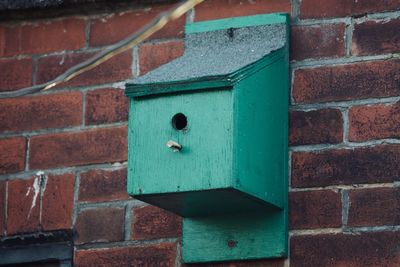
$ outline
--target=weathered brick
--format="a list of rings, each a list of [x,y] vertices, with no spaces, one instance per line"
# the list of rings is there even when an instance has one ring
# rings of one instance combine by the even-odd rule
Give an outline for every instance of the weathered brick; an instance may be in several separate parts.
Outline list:
[[[7,56],[23,54],[38,54],[64,50],[74,50],[84,47],[85,43],[85,22],[83,19],[73,18],[68,18],[61,20],[40,21],[39,23],[11,26],[0,26],[3,34],[0,34],[0,43],[3,42],[2,49],[0,52],[0,56]]]
[[[252,260],[223,262],[208,263],[188,264],[184,264],[181,266],[186,267],[282,267],[287,266],[284,259],[264,259],[262,260]]]
[[[60,175],[48,175],[47,182],[43,190],[42,205],[42,209],[41,224],[44,230],[51,230],[68,229],[72,228],[72,218],[74,194],[74,174],[64,174]]]
[[[98,242],[111,242],[122,241],[124,238],[124,208],[99,208],[95,209],[85,210],[79,213],[75,227],[76,233],[76,243],[78,244]]]
[[[99,84],[104,83],[124,80],[130,78],[132,74],[131,70],[132,60],[132,51],[129,50],[116,56],[101,64],[93,69],[74,78],[68,82],[58,86],[79,86]],[[68,53],[70,54],[47,56],[38,60],[37,83],[43,83],[51,80],[61,74],[69,68],[79,63],[80,63],[94,55],[94,53]]]
[[[349,226],[372,226],[395,225],[400,225],[400,188],[372,188],[370,189],[352,190],[349,194],[350,210],[349,208],[348,223]]]
[[[6,188],[7,184],[6,181],[0,181],[0,237],[4,235],[5,234],[6,224]]]
[[[306,112],[302,111],[293,111],[290,113],[289,145],[306,145],[311,144],[332,143],[340,143],[343,138],[343,121],[341,111],[334,109],[324,109],[320,110],[315,110]]]
[[[82,94],[78,92],[71,93],[65,93],[28,97],[24,97],[9,99],[4,99],[0,100],[0,132],[11,131],[28,131],[42,129],[67,127],[69,126],[80,125],[82,122]]]
[[[26,142],[25,138],[21,137],[17,137],[13,138],[0,139],[0,174],[12,173],[24,170],[25,164],[25,160]]]
[[[312,58],[323,58],[344,56],[345,52],[344,39],[345,24],[324,24],[322,25],[300,26],[293,26],[291,32],[291,59],[296,60],[302,60]]]
[[[119,89],[99,89],[99,90],[88,91],[86,98],[86,116],[85,121],[87,125],[110,123],[116,122],[127,121],[128,117],[128,98],[124,95],[124,91]]]
[[[181,229],[182,225],[180,217],[176,215],[158,208],[154,206],[146,206],[139,208],[134,208],[133,211],[134,219],[132,223],[132,239],[136,240],[151,239],[174,237],[177,237],[181,235]]]
[[[349,141],[364,141],[373,139],[392,138],[400,138],[400,104],[396,104],[390,105],[359,106],[356,106],[351,108],[349,112]]]
[[[34,169],[49,168],[59,166],[69,166],[82,165],[96,163],[124,161],[127,157],[127,131],[126,127],[119,127],[115,128],[98,129],[80,132],[72,132],[35,136],[31,138],[30,145],[30,168]]]
[[[390,53],[396,53],[400,52],[400,18],[395,20],[387,21],[369,21],[359,24],[354,25],[353,37],[351,51],[353,55],[372,55]],[[398,5],[400,8],[400,1]]]
[[[96,19],[91,22],[90,41],[90,46],[99,46],[111,44],[121,40],[136,32],[148,23],[160,13],[167,10],[173,6],[171,5],[164,5],[160,6],[152,6],[152,8],[137,10],[115,14],[97,19]],[[175,21],[167,24],[165,27],[150,37],[149,39],[182,37],[183,35],[185,20],[185,16],[183,16]]]
[[[311,191],[291,192],[289,196],[289,220],[291,229],[302,229],[325,228],[329,227],[333,228],[341,226],[341,197],[340,193],[330,190],[323,190],[319,191]]]
[[[324,0],[325,1],[315,0],[302,0],[300,6],[300,18],[325,18],[334,17],[357,16],[362,15],[368,13],[398,10],[400,4],[399,0],[374,0],[352,1]]]
[[[270,13],[279,12],[291,13],[291,5],[289,0],[270,0],[266,1],[262,0],[242,1],[238,0],[208,0],[199,5],[195,9],[195,21],[209,20],[232,17],[253,15],[258,14]]]
[[[371,233],[343,234],[308,235],[304,236],[293,236],[290,241],[290,267],[307,267],[311,266],[338,267],[354,267],[377,266],[393,267],[400,266],[400,254],[397,249],[400,245],[400,232],[375,232]]]
[[[41,180],[39,176],[28,180],[12,180],[8,182],[8,186],[7,229],[7,234],[11,235],[19,233],[39,231],[40,194],[40,190]]]
[[[184,44],[179,41],[169,41],[171,42],[155,43],[150,43],[142,45],[139,50],[140,74],[142,75],[153,69],[154,69],[182,55],[184,51]]]
[[[81,174],[79,193],[79,201],[96,202],[108,201],[125,199],[129,198],[126,187],[127,179],[127,173],[126,169],[120,169],[118,170],[92,170]]]
[[[315,187],[342,184],[375,183],[392,182],[399,178],[400,170],[395,162],[399,162],[400,158],[400,145],[382,145],[380,146],[350,149],[342,149],[326,150],[318,152],[296,152],[292,154],[292,187]]]
[[[14,90],[22,88],[32,86],[32,60],[29,58],[24,58],[22,59],[0,59],[0,91],[8,91],[14,89]]]
[[[82,250],[75,250],[74,266],[79,267],[90,267],[94,266],[111,267],[117,266],[121,267],[142,266],[175,266],[176,256],[176,244],[172,243],[163,243],[159,244],[147,245],[141,246],[137,246],[100,249]]]
[[[383,97],[398,96],[400,88],[400,77],[399,73],[400,63],[399,59],[392,60],[372,61],[351,64],[317,68],[305,69],[296,70],[294,74],[293,97],[296,103],[304,103],[323,102]]]

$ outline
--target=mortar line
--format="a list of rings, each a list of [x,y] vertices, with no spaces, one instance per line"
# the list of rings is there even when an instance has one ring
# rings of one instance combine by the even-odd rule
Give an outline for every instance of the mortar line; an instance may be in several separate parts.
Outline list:
[[[132,202],[128,202],[125,207],[125,211],[124,234],[124,240],[126,241],[131,240],[131,228],[133,216],[132,214],[134,205],[132,205]]]
[[[35,178],[40,179],[39,182],[40,197],[39,200],[39,226],[43,228],[42,224],[43,212],[43,199],[44,195],[48,180],[48,176],[46,174],[42,174],[39,172],[38,171]]]
[[[62,56],[74,54],[97,53],[110,48],[114,45],[112,44],[101,46],[86,46],[86,39],[85,41],[85,46],[81,48],[74,50],[70,50],[68,49],[59,51],[55,51],[44,53],[22,54],[6,56],[1,57],[0,59],[22,59],[35,57],[39,60],[40,59],[49,57],[54,56]],[[182,38],[176,37],[169,37],[165,38],[147,39],[143,41],[138,45],[153,43],[166,43],[174,41],[182,41]]]
[[[80,180],[80,174],[79,172],[75,172],[74,181],[74,187],[73,204],[74,204],[73,208],[72,225],[75,226],[78,217],[78,213],[79,209],[78,210],[79,202],[79,198]]]
[[[344,149],[366,148],[378,146],[379,145],[400,144],[400,139],[381,139],[379,140],[372,140],[358,143],[354,142],[349,142],[346,144],[341,143],[339,144],[326,144],[310,145],[306,145],[294,147],[290,147],[289,150],[295,152],[320,152],[325,150]]]
[[[84,31],[85,41],[85,48],[89,48],[90,46],[90,39],[91,23],[91,18],[87,17],[85,19],[85,27]]]
[[[59,174],[72,173],[76,171],[81,172],[89,171],[94,169],[117,170],[127,167],[127,160],[122,162],[91,164],[80,166],[68,166],[70,167],[62,166],[56,167],[48,169],[40,169],[47,174],[52,174],[56,175]],[[0,175],[0,180],[6,180],[17,177],[19,179],[28,179],[37,173],[38,170],[31,170],[27,171],[20,171],[22,172],[4,174]]]
[[[351,57],[352,55],[351,51],[353,34],[354,26],[354,20],[355,19],[351,18],[349,23],[346,25],[345,36],[345,49],[346,57]]]
[[[181,267],[182,265],[181,266],[182,260],[182,249],[181,242],[179,241],[177,242],[176,243],[176,254],[175,263],[175,267]]]
[[[195,16],[195,8],[193,8],[189,10],[186,15],[186,24],[189,24],[194,22]]]
[[[367,183],[343,184],[339,184],[326,186],[304,187],[303,188],[297,187],[293,188],[291,187],[289,188],[289,192],[299,192],[318,191],[331,190],[335,191],[342,190],[362,190],[366,189],[385,188],[393,188],[396,186],[396,182],[392,182],[390,183],[375,183],[371,184]]]
[[[139,57],[139,46],[137,45],[135,45],[132,50],[132,63],[131,68],[132,76],[135,77],[139,76],[140,74]]]
[[[21,136],[28,138],[29,137],[33,137],[39,135],[53,134],[66,133],[78,133],[92,130],[97,129],[107,129],[120,128],[124,126],[127,126],[127,122],[118,122],[114,123],[104,124],[95,125],[75,126],[63,128],[54,128],[37,130],[33,131],[19,132],[8,132],[0,134],[0,138],[14,137]]]
[[[95,243],[87,244],[75,245],[75,247],[79,250],[98,249],[117,248],[131,246],[141,246],[154,245],[162,243],[174,243],[178,242],[178,238],[160,238],[162,239],[146,240],[135,240],[127,241],[103,243]]]
[[[298,103],[292,104],[289,108],[289,110],[294,111],[309,111],[321,109],[332,108],[341,109],[345,110],[353,106],[364,105],[362,106],[369,105],[379,105],[384,104],[388,105],[395,104],[400,101],[400,97],[386,97],[384,98],[370,98],[354,100],[345,100],[333,102],[318,103],[314,103],[308,104],[309,103],[302,104],[304,103]]]
[[[83,91],[82,94],[82,121],[81,126],[83,129],[86,125],[86,104],[87,92],[89,91]]]
[[[25,139],[26,144],[25,155],[25,161],[24,172],[29,171],[29,167],[30,153],[30,138],[27,136],[25,136],[26,140]]]
[[[79,202],[79,211],[96,209],[101,208],[122,208],[126,209],[126,205],[129,204],[131,208],[137,208],[146,206],[149,205],[145,203],[135,199],[129,199],[125,200],[116,200],[112,201],[96,202]]]
[[[292,24],[297,25],[305,25],[324,24],[343,23],[347,20],[351,18],[356,18],[356,19],[361,21],[374,20],[380,20],[395,19],[399,17],[400,17],[400,11],[389,11],[387,12],[374,12],[365,14],[360,17],[354,16],[335,17],[327,18],[321,18],[301,19],[299,16],[299,19]]]
[[[343,123],[343,144],[348,145],[349,143],[349,109],[343,109],[345,110],[341,110]]]
[[[4,229],[5,235],[7,235],[7,231],[8,231],[7,227],[8,217],[8,206],[9,198],[8,200],[9,194],[9,181],[5,181],[5,211],[4,210],[5,214],[4,222]]]
[[[32,78],[31,76],[32,85],[35,85],[36,83],[37,76],[38,62],[38,57],[34,56],[30,57],[32,58]]]
[[[341,228],[326,228],[310,229],[294,230],[290,230],[289,233],[289,237],[297,236],[312,235],[336,234],[340,234],[355,235],[362,233],[375,232],[385,232],[389,231],[391,232],[396,231],[400,231],[400,225],[389,225],[385,226],[381,226],[361,227],[349,227],[345,229],[347,230],[343,232]]]
[[[289,233],[289,237],[304,235],[312,235],[331,234],[335,234],[342,233],[342,229],[340,228],[317,228],[319,229],[314,229],[290,230]]]
[[[341,189],[342,215],[342,229],[347,229],[349,212],[350,206],[351,205],[349,197],[349,190],[345,189]]]
[[[291,24],[295,24],[298,23],[300,14],[300,1],[298,0],[291,0],[291,12],[292,13],[291,20],[292,18]]]
[[[400,53],[387,53],[389,54],[377,55],[358,56],[342,57],[334,58],[312,59],[308,59],[300,61],[291,61],[290,63],[292,70],[305,69],[310,69],[322,67],[332,67],[345,65],[349,65],[353,63],[360,63],[369,61],[386,60],[394,58],[400,58]]]
[[[400,231],[400,225],[388,225],[384,226],[379,226],[361,227],[347,227],[345,232],[343,233],[356,233],[373,232],[377,232],[392,231],[390,232],[396,231]]]

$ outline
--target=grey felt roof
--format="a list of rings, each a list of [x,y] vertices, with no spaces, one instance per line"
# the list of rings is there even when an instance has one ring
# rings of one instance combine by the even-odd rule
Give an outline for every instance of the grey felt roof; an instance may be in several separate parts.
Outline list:
[[[286,24],[273,24],[232,29],[226,29],[209,32],[193,33],[186,35],[185,42],[185,52],[183,56],[148,73],[133,80],[133,84],[137,84],[158,83],[174,81],[180,81],[203,77],[226,75],[234,72],[260,59],[274,51],[285,46],[286,38]]]

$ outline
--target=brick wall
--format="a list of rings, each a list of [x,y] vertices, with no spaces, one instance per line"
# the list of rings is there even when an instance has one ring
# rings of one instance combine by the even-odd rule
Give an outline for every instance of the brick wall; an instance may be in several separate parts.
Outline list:
[[[74,266],[181,266],[181,218],[130,198],[126,193],[127,127],[127,102],[122,89],[126,80],[150,70],[182,54],[183,26],[186,20],[198,21],[225,17],[284,11],[292,14],[291,57],[292,76],[290,118],[290,256],[288,260],[266,260],[244,263],[214,264],[217,266],[400,266],[400,105],[400,0],[365,0],[361,1],[323,0],[207,0],[186,17],[173,23],[144,43],[71,81],[45,93],[13,99],[0,100],[0,234],[2,243],[13,237],[73,228],[75,245]],[[6,91],[47,81],[66,69],[135,31],[168,6],[162,4],[113,13],[103,13],[21,21],[5,21],[0,24],[0,91]],[[45,176],[36,176],[38,170],[44,170]]]

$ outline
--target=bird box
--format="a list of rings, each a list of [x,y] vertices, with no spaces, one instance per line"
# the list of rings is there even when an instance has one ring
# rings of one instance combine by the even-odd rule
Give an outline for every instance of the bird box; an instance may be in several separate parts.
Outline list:
[[[183,236],[183,256],[185,262],[199,262],[238,259],[250,259],[285,256],[287,249],[288,106],[289,77],[288,58],[288,16],[284,14],[268,14],[192,23],[186,26],[185,51],[181,57],[129,82],[126,86],[126,94],[130,99],[129,121],[128,192],[136,198],[180,215],[184,217]],[[253,245],[261,245],[260,249],[254,249]],[[262,247],[267,244],[269,251]],[[264,233],[268,238],[261,238]]]

